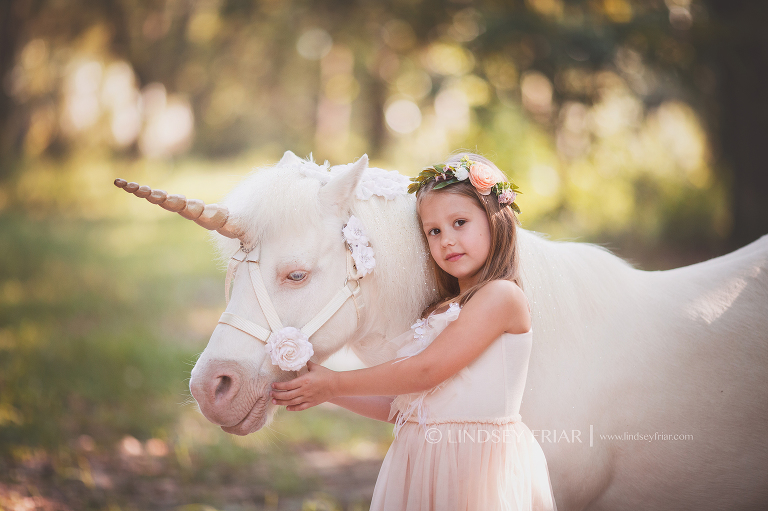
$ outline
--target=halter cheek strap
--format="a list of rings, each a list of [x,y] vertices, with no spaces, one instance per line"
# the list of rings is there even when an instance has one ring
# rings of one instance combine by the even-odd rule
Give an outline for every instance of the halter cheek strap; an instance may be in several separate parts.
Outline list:
[[[233,313],[225,312],[221,315],[219,322],[233,327],[257,339],[265,344],[272,334],[281,330],[283,326],[271,300],[264,284],[259,263],[260,251],[259,245],[247,252],[241,247],[232,257],[228,265],[225,287],[226,302],[229,303],[230,287],[238,267],[243,261],[247,263],[251,282],[260,307],[269,324],[269,330]],[[362,277],[355,267],[351,253],[347,250],[347,276],[344,284],[325,307],[318,312],[301,330],[308,338],[324,325],[342,306],[348,299],[352,298],[356,311],[358,325],[360,321],[360,309],[364,307],[358,303],[360,292],[360,281]],[[349,283],[354,284],[351,290]]]

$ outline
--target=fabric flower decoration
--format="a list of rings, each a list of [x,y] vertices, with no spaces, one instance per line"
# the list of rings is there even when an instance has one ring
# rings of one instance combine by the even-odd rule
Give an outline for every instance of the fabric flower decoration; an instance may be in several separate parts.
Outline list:
[[[420,341],[425,333],[426,321],[425,319],[420,319],[410,327],[414,332],[414,341]]]
[[[416,355],[425,349],[436,337],[432,332],[435,327],[434,322],[439,321],[445,321],[449,322],[455,320],[459,314],[462,308],[456,302],[452,302],[447,310],[438,314],[432,313],[426,318],[422,318],[416,321],[410,328],[413,332],[413,342],[408,342],[398,349],[396,354],[396,358],[406,357],[407,358]],[[398,360],[393,363],[397,363],[403,360]]]
[[[368,200],[375,195],[383,197],[388,200],[393,199],[408,192],[409,179],[396,171],[389,171],[373,167],[369,167],[364,171],[355,196],[360,200]],[[324,185],[348,171],[354,164],[337,165],[330,168],[328,161],[321,165],[314,162],[311,153],[305,161],[288,151],[278,165],[284,165],[289,168],[296,168],[305,176],[319,181]]]
[[[450,316],[457,315],[461,310],[461,306],[456,302],[452,302],[449,304],[449,308],[444,312]]]
[[[369,245],[357,245],[353,246],[352,255],[356,267],[360,275],[365,275],[369,273],[374,269],[375,265],[374,251]]]
[[[461,166],[454,170],[454,174],[456,178],[460,181],[462,181],[466,180],[469,176],[470,175],[468,170],[463,166]]]
[[[285,371],[298,371],[303,368],[314,353],[313,346],[309,341],[307,335],[299,329],[292,327],[285,327],[270,336],[265,346],[265,350],[270,356],[273,364],[278,366]]]
[[[477,162],[471,164],[469,171],[469,178],[471,183],[478,191],[482,195],[489,195],[493,186],[499,181],[492,168],[485,164]]]
[[[381,196],[388,200],[394,199],[403,194],[407,193],[407,188],[409,184],[409,179],[395,171],[388,171],[372,167],[369,167],[364,173],[357,190],[357,198],[361,200],[368,200],[374,195]]]
[[[345,241],[348,243],[355,266],[360,276],[363,276],[373,271],[375,265],[374,250],[370,247],[368,238],[365,234],[362,222],[356,217],[352,215],[347,223],[342,230]]]
[[[364,233],[364,228],[362,222],[356,217],[352,215],[342,230],[345,239],[350,245],[359,244],[367,244],[368,240]]]

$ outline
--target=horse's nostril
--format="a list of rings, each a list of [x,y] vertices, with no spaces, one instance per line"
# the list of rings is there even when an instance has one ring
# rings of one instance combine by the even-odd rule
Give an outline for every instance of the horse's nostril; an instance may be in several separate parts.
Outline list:
[[[215,393],[215,398],[217,401],[227,396],[229,392],[232,387],[232,378],[226,375],[219,376],[219,382],[216,388]]]

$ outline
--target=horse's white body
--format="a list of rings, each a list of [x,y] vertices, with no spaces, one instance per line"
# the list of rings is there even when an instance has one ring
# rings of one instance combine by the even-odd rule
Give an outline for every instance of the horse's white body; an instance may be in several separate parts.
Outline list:
[[[640,271],[596,245],[551,241],[523,229],[518,230],[524,288],[533,310],[534,345],[521,413],[546,453],[557,503],[561,510],[604,509],[704,510],[768,508],[768,236],[728,255],[684,268],[660,272]],[[404,331],[435,296],[428,257],[416,223],[413,197],[354,199],[363,165],[351,166],[325,186],[311,176],[319,167],[287,153],[278,165],[253,174],[228,197],[226,204],[248,229],[248,240],[261,244],[261,265],[266,287],[284,324],[302,327],[330,298],[344,280],[345,258],[340,229],[352,212],[364,222],[377,258],[376,270],[361,281],[365,307],[359,324],[350,301],[312,339],[317,363],[348,344],[365,364],[378,364],[395,356],[386,340]],[[191,388],[206,417],[234,434],[255,432],[271,420],[276,408],[266,398],[269,383],[294,377],[272,365],[259,342],[239,331],[220,323],[192,373]],[[266,326],[245,270],[238,272],[228,310]],[[309,269],[310,277],[305,287],[287,286],[281,276],[295,268]],[[225,258],[237,250],[238,240],[218,239]],[[604,435],[648,435],[643,439],[607,439]],[[661,435],[689,435],[686,439],[671,439]]]

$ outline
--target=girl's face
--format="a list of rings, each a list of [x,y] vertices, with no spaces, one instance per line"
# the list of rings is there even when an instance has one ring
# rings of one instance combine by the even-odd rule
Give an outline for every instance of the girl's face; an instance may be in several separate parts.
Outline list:
[[[432,257],[441,269],[458,279],[459,287],[462,292],[476,283],[479,278],[479,274],[487,259],[490,251],[491,237],[489,222],[486,213],[471,198],[453,193],[429,193],[420,203],[419,213]]]

